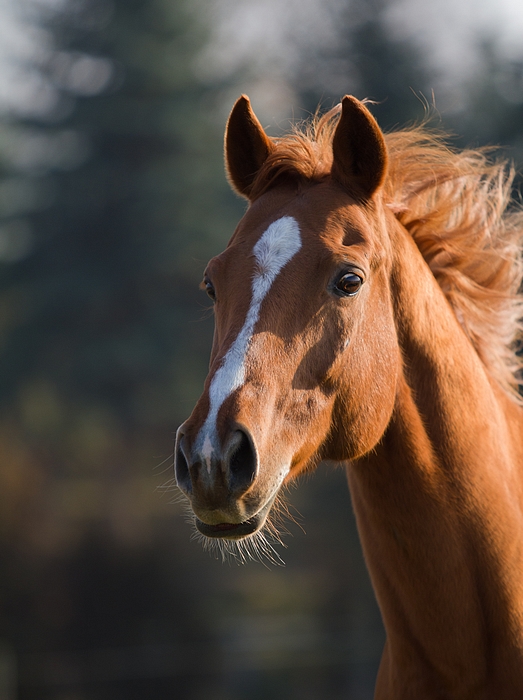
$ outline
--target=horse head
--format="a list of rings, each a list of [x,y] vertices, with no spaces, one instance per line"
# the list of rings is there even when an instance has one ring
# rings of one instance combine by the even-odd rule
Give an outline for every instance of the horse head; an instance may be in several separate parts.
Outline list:
[[[381,187],[387,172],[387,151],[382,133],[368,109],[353,97],[345,97],[340,108],[332,110],[322,128],[331,130],[328,147],[312,155],[308,171],[304,170],[299,141],[279,142],[267,136],[244,95],[236,103],[228,121],[225,143],[226,168],[233,188],[250,202],[225,251],[209,262],[202,283],[215,305],[215,332],[208,377],[203,392],[189,419],[178,429],[175,454],[177,484],[190,501],[198,531],[207,537],[238,541],[261,530],[283,484],[323,460],[353,460],[371,451],[383,434],[393,411],[400,358],[391,301],[391,242],[387,234],[388,217],[394,219],[381,202]]]

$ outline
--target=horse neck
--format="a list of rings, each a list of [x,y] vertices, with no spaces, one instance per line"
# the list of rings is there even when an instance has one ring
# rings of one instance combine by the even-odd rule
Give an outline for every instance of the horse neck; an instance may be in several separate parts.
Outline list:
[[[508,676],[523,698],[523,592],[520,573],[523,569],[521,476],[516,467],[523,459],[520,443],[523,426],[519,407],[493,384],[410,236],[399,226],[393,231],[395,256],[391,284],[399,342],[404,360],[399,376],[395,409],[385,435],[373,453],[349,466],[349,481],[363,546],[389,637],[380,676],[385,698],[446,697],[435,694],[434,688],[455,686],[449,697],[484,697],[484,690],[496,674]],[[409,692],[400,679],[409,677],[408,668],[413,673]],[[395,682],[398,694],[390,694]]]

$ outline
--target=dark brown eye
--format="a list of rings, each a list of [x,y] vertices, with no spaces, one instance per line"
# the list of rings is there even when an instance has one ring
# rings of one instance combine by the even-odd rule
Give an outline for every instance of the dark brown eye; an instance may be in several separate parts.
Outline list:
[[[203,285],[207,294],[213,302],[216,301],[216,295],[214,287],[212,283],[209,278],[204,278]]]
[[[342,275],[335,284],[335,290],[339,295],[346,296],[354,296],[360,289],[363,283],[363,279],[359,275],[349,272]]]

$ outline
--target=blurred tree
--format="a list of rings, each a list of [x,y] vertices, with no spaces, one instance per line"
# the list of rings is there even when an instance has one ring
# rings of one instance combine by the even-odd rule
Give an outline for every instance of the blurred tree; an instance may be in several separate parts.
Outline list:
[[[58,48],[46,68],[51,79],[71,97],[71,113],[57,124],[37,124],[39,144],[51,150],[55,162],[35,163],[37,142],[27,158],[34,161],[3,187],[20,188],[19,197],[38,197],[41,205],[25,218],[34,233],[31,245],[17,260],[3,260],[2,287],[16,297],[21,307],[3,345],[2,366],[10,369],[1,376],[2,399],[12,417],[15,403],[17,417],[36,440],[58,434],[63,450],[64,421],[75,434],[91,430],[103,434],[108,412],[132,429],[139,423],[177,422],[180,401],[194,394],[193,382],[201,376],[200,334],[207,338],[210,329],[184,322],[180,315],[187,313],[187,281],[194,285],[206,256],[225,236],[223,218],[213,218],[217,198],[222,198],[220,140],[204,110],[204,94],[191,71],[191,61],[204,37],[183,3],[151,2],[76,4],[53,21],[52,28]]]
[[[223,179],[221,126],[218,130],[207,105],[210,90],[197,81],[192,65],[206,35],[190,3],[161,0],[88,0],[64,3],[51,11],[42,6],[34,25],[46,38],[47,50],[35,57],[31,70],[54,93],[47,110],[4,117],[0,132],[3,178],[0,182],[0,460],[0,568],[0,637],[22,654],[46,650],[150,643],[146,620],[154,629],[170,604],[170,625],[155,635],[156,643],[172,645],[199,635],[206,622],[193,613],[196,574],[187,573],[173,586],[175,574],[166,564],[173,542],[148,549],[158,515],[175,512],[154,490],[171,477],[169,456],[176,427],[192,405],[205,372],[213,323],[198,286],[206,259],[223,245],[240,210]],[[19,665],[23,697],[55,697],[52,686],[64,682],[52,676],[53,660]],[[80,671],[85,659],[71,658],[71,673],[82,685],[90,671]],[[123,671],[120,679],[149,676],[142,656],[135,671]],[[170,679],[162,691],[172,698],[172,663],[157,673]],[[147,691],[121,687],[122,698],[143,697]],[[166,454],[168,476],[152,470]],[[119,680],[113,668],[107,680]]]
[[[361,99],[367,98],[377,103],[373,110],[382,128],[388,130],[400,127],[424,117],[424,113],[431,98],[431,86],[432,72],[425,64],[424,57],[414,45],[395,39],[387,25],[386,13],[391,4],[391,0],[355,0],[346,6],[345,16],[340,23],[339,41],[332,47],[320,47],[319,52],[320,72],[315,72],[313,63],[304,62],[303,70],[297,78],[303,103],[308,111],[314,112],[320,102],[326,104],[331,99],[335,104],[344,93],[351,92]],[[338,92],[326,91],[325,85],[334,85]]]
[[[485,41],[480,44],[479,59],[479,68],[466,86],[467,92],[466,109],[449,119],[449,123],[459,138],[459,142],[466,145],[475,144],[499,147],[500,155],[513,159],[520,169],[523,164],[523,139],[521,127],[523,116],[523,60],[508,61],[500,58],[491,41]]]

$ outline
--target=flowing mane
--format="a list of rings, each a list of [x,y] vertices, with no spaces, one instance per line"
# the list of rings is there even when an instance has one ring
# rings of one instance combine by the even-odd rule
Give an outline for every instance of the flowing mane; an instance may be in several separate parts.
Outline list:
[[[523,235],[523,210],[510,205],[514,169],[505,162],[492,162],[486,149],[457,150],[450,147],[443,134],[419,126],[390,133],[385,136],[389,157],[389,168],[382,195],[386,204],[412,236],[482,361],[502,387],[519,401],[518,386],[522,362],[516,353],[522,330],[523,302],[518,293],[523,273],[521,250]],[[275,147],[258,172],[251,189],[251,199],[256,198],[282,180],[289,179],[304,183],[319,182],[327,178],[332,168],[332,140],[339,118],[339,105],[321,117],[317,117],[302,127],[295,127],[292,133],[271,140]]]

